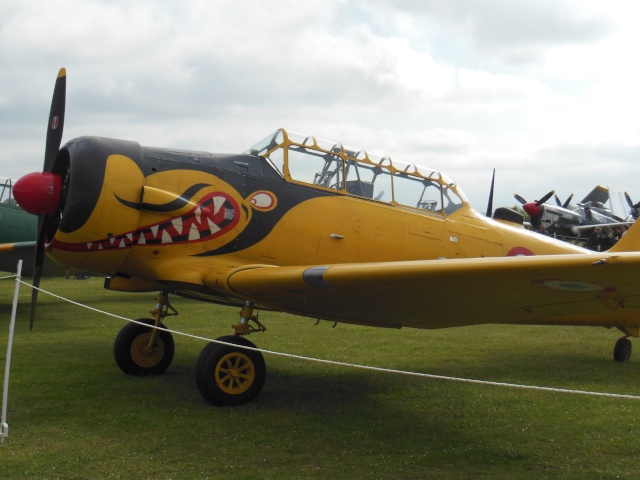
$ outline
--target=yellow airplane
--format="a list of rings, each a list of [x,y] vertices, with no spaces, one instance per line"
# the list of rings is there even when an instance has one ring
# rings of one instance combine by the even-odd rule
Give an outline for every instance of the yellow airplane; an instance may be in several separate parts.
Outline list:
[[[162,322],[175,312],[167,299],[170,294],[241,307],[234,333],[204,347],[196,366],[197,385],[205,400],[216,405],[238,405],[255,399],[265,382],[265,360],[246,336],[265,329],[254,312],[259,308],[332,321],[381,327],[445,328],[487,323],[601,326],[619,328],[624,335],[615,346],[614,359],[626,362],[632,353],[628,337],[640,335],[640,252],[640,226],[636,225],[608,252],[596,253],[523,229],[521,215],[501,208],[492,219],[474,210],[457,184],[438,171],[280,129],[242,154],[224,154],[144,147],[131,141],[94,137],[75,138],[61,147],[66,74],[62,68],[56,84],[49,123],[44,171],[27,175],[17,182],[13,191],[21,207],[39,216],[38,262],[44,253],[61,265],[107,276],[104,288],[125,292],[158,291],[153,319],[143,320],[148,325],[128,324],[118,333],[114,347],[116,362],[125,373],[135,375],[160,374],[168,368],[174,355],[174,341]]]

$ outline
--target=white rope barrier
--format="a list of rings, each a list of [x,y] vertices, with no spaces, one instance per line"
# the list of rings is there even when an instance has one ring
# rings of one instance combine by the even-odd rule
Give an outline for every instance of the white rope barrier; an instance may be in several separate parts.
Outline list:
[[[559,388],[499,382],[464,378],[400,370],[322,359],[268,350],[233,344],[209,338],[169,329],[161,329],[164,331],[189,338],[247,349],[272,355],[344,367],[361,369],[385,373],[399,374],[430,379],[482,385],[558,393],[587,395],[591,396],[635,400],[640,400],[640,396],[632,395]],[[24,284],[31,288],[35,288],[41,292],[75,305],[101,314],[129,322],[149,327],[150,325],[79,303],[39,288],[20,280]],[[159,330],[159,327],[150,326]]]

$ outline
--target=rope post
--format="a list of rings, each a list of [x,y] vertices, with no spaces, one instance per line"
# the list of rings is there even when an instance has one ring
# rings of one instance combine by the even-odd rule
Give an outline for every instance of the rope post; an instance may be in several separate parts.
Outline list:
[[[11,364],[12,348],[14,335],[16,314],[21,280],[22,260],[19,260],[17,266],[17,271],[11,317],[7,347],[7,352],[5,364],[4,384],[3,388],[2,407],[0,429],[0,445],[8,435],[9,426],[6,421],[7,411],[10,367]]]

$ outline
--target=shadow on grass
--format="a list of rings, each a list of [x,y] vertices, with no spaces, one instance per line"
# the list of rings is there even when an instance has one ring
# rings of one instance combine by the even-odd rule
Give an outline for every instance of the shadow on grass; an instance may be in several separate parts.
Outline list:
[[[418,390],[427,395],[429,391],[440,392],[462,384],[456,381],[395,373],[313,363],[303,360],[266,356],[267,376],[264,389],[254,404],[258,409],[283,408],[294,411],[329,413],[346,405],[373,408],[380,400],[382,404],[402,391],[413,392]],[[435,365],[422,364],[418,372],[446,377],[544,387],[640,395],[640,370],[635,362],[618,363],[596,352],[589,355],[580,352],[551,349],[545,352],[526,349],[515,356],[509,351],[488,351],[472,360],[446,362]],[[206,405],[195,386],[195,356],[190,362],[186,353],[158,379],[178,402],[194,402]],[[494,392],[514,391],[510,387],[475,384],[465,384],[480,396],[487,390]],[[401,363],[387,368],[403,370]],[[416,370],[416,363],[405,365]],[[138,378],[142,383],[148,379]]]

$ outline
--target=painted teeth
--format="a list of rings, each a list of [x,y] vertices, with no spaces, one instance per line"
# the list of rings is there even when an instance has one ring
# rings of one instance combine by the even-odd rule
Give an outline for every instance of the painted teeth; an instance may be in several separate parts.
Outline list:
[[[199,241],[222,230],[228,221],[233,221],[237,213],[226,205],[227,200],[223,195],[208,198],[203,204],[208,208],[198,206],[190,213],[185,216],[171,219],[169,223],[163,222],[148,226],[140,230],[110,237],[96,242],[89,242],[85,244],[87,250],[99,250],[115,248],[127,248],[134,245],[148,245],[147,238],[152,245],[156,243],[167,244],[185,241],[185,235],[188,242]],[[222,227],[214,222],[213,218],[219,218],[219,213],[223,213],[224,222]]]
[[[209,219],[208,220],[209,228],[212,234],[218,232],[220,229],[218,225],[217,225]]]
[[[183,230],[183,223],[182,218],[177,218],[172,220],[172,225],[178,234],[179,235],[181,235]]]
[[[189,233],[189,241],[196,241],[200,239],[200,234],[196,226],[194,225],[190,228]]]
[[[217,214],[224,203],[226,198],[218,196],[216,198],[215,196],[213,200],[214,208],[214,215]]]

